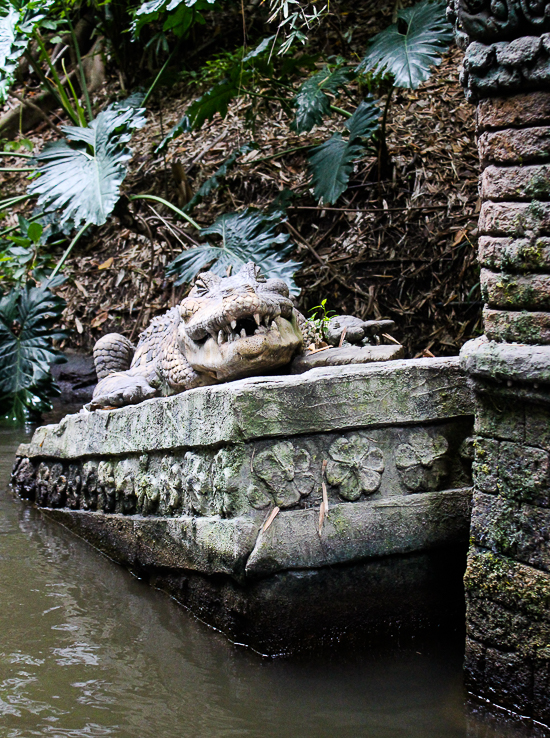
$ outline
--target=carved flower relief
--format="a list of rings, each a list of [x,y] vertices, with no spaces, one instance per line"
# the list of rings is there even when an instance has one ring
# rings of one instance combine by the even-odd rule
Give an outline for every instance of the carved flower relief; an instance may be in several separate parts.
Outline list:
[[[368,439],[355,434],[348,437],[339,438],[331,446],[328,452],[331,459],[327,464],[326,477],[329,484],[338,488],[339,495],[346,500],[353,501],[357,500],[362,494],[371,495],[379,489],[383,472],[385,468],[384,457],[381,450]]]
[[[436,490],[448,472],[448,459],[446,455],[448,448],[448,442],[442,434],[436,434],[432,438],[425,429],[418,429],[412,433],[408,441],[399,445],[395,453],[395,462],[402,481],[406,488],[414,492]]]
[[[296,504],[301,498],[310,494],[315,484],[314,476],[310,473],[311,456],[306,449],[295,449],[292,443],[286,441],[277,443],[270,448],[258,454],[253,461],[253,471],[263,484],[261,489],[255,484],[250,485],[248,492],[249,500],[252,506],[259,509],[267,506],[271,500],[280,508],[287,508]]]

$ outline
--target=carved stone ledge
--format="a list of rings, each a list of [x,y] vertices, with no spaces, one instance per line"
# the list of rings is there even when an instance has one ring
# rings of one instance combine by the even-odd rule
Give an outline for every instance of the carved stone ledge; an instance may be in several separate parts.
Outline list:
[[[462,348],[460,354],[461,365],[471,377],[492,380],[516,382],[524,384],[550,385],[550,346],[539,346],[503,343],[488,340],[486,335],[467,342]],[[512,393],[517,392],[517,388],[512,387]]]
[[[306,375],[251,379],[193,390],[170,398],[149,400],[133,407],[68,416],[61,424],[37,429],[30,444],[20,446],[12,477],[13,490],[93,541],[114,558],[138,566],[200,571],[204,575],[225,574],[235,578],[264,576],[280,569],[302,569],[414,551],[466,540],[471,466],[472,397],[456,358],[313,370]],[[268,528],[260,530],[273,509],[279,512]],[[328,514],[320,515],[322,501],[328,502]]]

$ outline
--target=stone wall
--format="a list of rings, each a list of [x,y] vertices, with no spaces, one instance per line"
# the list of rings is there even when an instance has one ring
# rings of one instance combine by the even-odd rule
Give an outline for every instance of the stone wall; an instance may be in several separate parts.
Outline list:
[[[500,3],[472,0],[456,0],[449,11],[465,54],[462,79],[468,99],[477,103],[478,147],[482,171],[480,181],[479,253],[485,336],[463,346],[462,361],[471,378],[476,401],[475,482],[470,550],[465,580],[467,604],[466,680],[470,692],[535,723],[550,724],[550,191],[550,17],[544,4],[506,0]]]
[[[314,609],[311,589],[306,591],[301,572],[372,561],[369,571],[341,576],[353,610],[359,598],[372,599],[371,591],[358,592],[352,582],[376,583],[379,605],[367,604],[361,612],[381,621],[417,622],[409,606],[401,608],[433,578],[434,567],[424,552],[466,544],[470,518],[473,408],[469,387],[456,359],[427,359],[312,370],[304,375],[254,378],[190,391],[116,410],[85,411],[65,418],[59,425],[38,428],[30,443],[20,447],[13,473],[14,490],[124,565],[165,585],[208,621],[242,640],[246,629],[265,635],[266,602],[279,598],[283,609],[305,607],[292,599],[308,596],[307,608],[328,625],[332,623],[326,596],[327,580],[338,589],[338,576],[332,575],[316,589],[319,606]],[[419,557],[390,566],[379,561],[396,555]],[[219,608],[220,591],[231,591],[225,608]],[[343,600],[333,602],[344,613]],[[284,640],[281,634],[271,643]]]

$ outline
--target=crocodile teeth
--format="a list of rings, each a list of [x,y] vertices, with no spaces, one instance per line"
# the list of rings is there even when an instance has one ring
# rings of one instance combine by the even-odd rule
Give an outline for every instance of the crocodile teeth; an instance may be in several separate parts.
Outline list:
[[[262,325],[255,330],[255,335],[261,334],[265,334],[267,332],[266,328]]]
[[[263,319],[264,325],[265,323],[266,328],[269,328],[270,321],[271,319],[269,315],[265,315]]]
[[[271,324],[270,329],[278,331],[278,327],[275,321],[274,320]]]
[[[220,330],[218,334],[218,339],[217,337],[218,345],[220,345],[225,342],[225,335],[223,331],[224,330]]]
[[[246,332],[245,328],[242,328],[240,334],[241,338],[246,338],[247,335]]]
[[[233,333],[231,332],[228,333],[227,342],[229,343],[233,342],[235,339],[235,337]]]
[[[237,326],[237,322],[236,320],[232,320],[230,324],[233,331],[236,327]]]
[[[261,322],[261,319],[259,313],[255,313],[253,317],[257,325],[260,326]]]
[[[213,338],[214,341],[217,341],[218,340],[218,336],[215,331],[209,331],[209,335]]]

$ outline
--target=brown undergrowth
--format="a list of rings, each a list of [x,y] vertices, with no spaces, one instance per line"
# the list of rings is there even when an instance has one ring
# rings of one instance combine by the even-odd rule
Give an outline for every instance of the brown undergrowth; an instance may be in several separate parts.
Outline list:
[[[135,135],[132,145],[134,155],[124,189],[126,193],[152,193],[177,203],[181,192],[173,175],[173,164],[182,163],[192,190],[196,190],[236,148],[253,139],[258,148],[242,157],[219,189],[197,206],[192,215],[202,226],[212,223],[220,214],[249,206],[266,207],[285,188],[301,195],[288,206],[286,227],[296,247],[294,258],[304,263],[296,278],[301,291],[297,304],[305,312],[326,297],[328,309],[367,317],[391,317],[397,324],[396,336],[405,344],[408,356],[456,354],[463,342],[480,331],[480,302],[475,251],[477,211],[477,154],[474,137],[474,108],[465,102],[457,77],[461,52],[452,48],[430,80],[416,91],[400,90],[395,93],[388,124],[388,146],[392,159],[390,180],[378,182],[376,158],[366,158],[357,164],[348,190],[333,207],[319,207],[311,195],[304,148],[342,128],[342,119],[333,118],[300,137],[290,130],[288,117],[275,102],[254,111],[254,130],[246,126],[252,103],[242,100],[232,105],[224,121],[217,116],[198,132],[183,135],[170,144],[165,157],[151,153],[166,132],[179,119],[188,101],[199,93],[177,89],[157,95],[148,114],[148,126]],[[115,330],[135,339],[152,317],[176,303],[188,287],[176,287],[165,275],[165,266],[183,249],[193,245],[198,233],[164,208],[151,202],[129,203],[124,197],[106,226],[94,229],[65,267],[67,280],[61,291],[68,303],[63,317],[71,335],[65,345],[89,351],[101,334]],[[29,136],[37,145],[52,135],[45,129]],[[13,182],[11,175],[5,175],[4,182]]]

